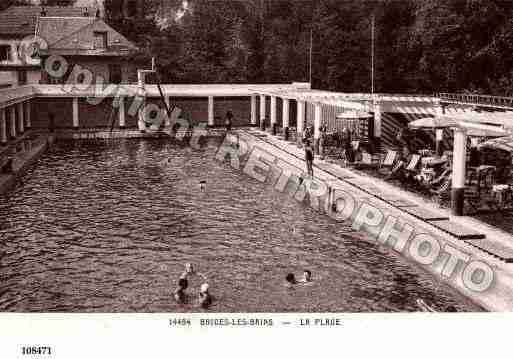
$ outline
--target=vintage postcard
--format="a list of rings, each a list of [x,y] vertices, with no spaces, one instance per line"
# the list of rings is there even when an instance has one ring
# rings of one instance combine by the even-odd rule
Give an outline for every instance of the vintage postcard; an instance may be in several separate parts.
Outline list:
[[[490,355],[468,344],[470,338],[503,354],[502,328],[510,324],[513,301],[513,1],[486,0],[0,0],[0,358],[153,358],[189,355],[256,356],[270,355],[374,357],[379,356]],[[282,351],[261,352],[266,341],[275,346],[291,341]],[[257,336],[263,344],[250,345]]]

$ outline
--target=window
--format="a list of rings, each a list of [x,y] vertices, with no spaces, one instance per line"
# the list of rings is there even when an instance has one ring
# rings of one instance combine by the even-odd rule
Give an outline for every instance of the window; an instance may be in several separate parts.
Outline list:
[[[106,49],[107,47],[107,32],[94,32],[95,44],[95,49]]]
[[[116,84],[120,84],[122,81],[122,72],[121,65],[117,64],[111,64],[110,66],[109,64],[109,69],[110,83]]]
[[[23,85],[27,84],[27,71],[25,70],[20,70],[17,72],[18,76],[18,83],[20,86]]]
[[[0,45],[0,61],[11,61],[12,58],[11,53],[11,46],[9,45]]]

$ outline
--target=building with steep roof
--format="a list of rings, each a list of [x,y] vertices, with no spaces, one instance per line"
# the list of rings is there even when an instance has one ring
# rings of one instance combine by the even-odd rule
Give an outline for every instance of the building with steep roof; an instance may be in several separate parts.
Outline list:
[[[136,46],[104,22],[98,15],[97,10],[92,8],[64,7],[14,6],[0,13],[0,75],[0,86],[15,86],[30,83],[59,83],[78,80],[69,77],[75,65],[80,65],[82,69],[88,69],[94,77],[101,76],[105,82],[125,83],[136,81],[136,71],[135,64],[130,59],[131,55],[137,50]],[[67,70],[64,76],[57,78],[49,76],[45,68],[45,61],[53,55],[59,56],[65,59]],[[39,58],[34,59],[27,45],[36,37],[41,46],[38,52]]]

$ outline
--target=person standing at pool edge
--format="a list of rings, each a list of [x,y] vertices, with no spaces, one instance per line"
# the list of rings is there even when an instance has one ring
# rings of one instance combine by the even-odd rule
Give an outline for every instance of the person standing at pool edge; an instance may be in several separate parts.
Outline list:
[[[314,155],[313,151],[314,151],[309,140],[307,140],[305,144],[305,158],[307,170],[308,175],[312,177],[313,177],[313,163]]]

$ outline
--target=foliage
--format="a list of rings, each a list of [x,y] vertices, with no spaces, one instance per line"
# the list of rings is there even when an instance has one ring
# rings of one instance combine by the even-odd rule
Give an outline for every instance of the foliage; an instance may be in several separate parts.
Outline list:
[[[402,92],[431,93],[439,91],[467,91],[501,95],[513,93],[513,60],[511,55],[513,48],[513,2],[500,0],[371,0],[352,1],[332,0],[247,0],[243,1],[189,0],[187,11],[183,11],[183,2],[178,0],[163,1],[151,0],[146,1],[144,18],[123,19],[118,9],[120,0],[105,0],[108,22],[138,44],[141,49],[140,57],[149,63],[149,57],[157,56],[163,81],[196,83],[205,82],[249,83],[309,81],[309,67],[310,31],[313,35],[313,64],[312,81],[314,87],[342,91],[369,92],[371,87],[371,15],[375,17],[375,91],[380,92]]]

